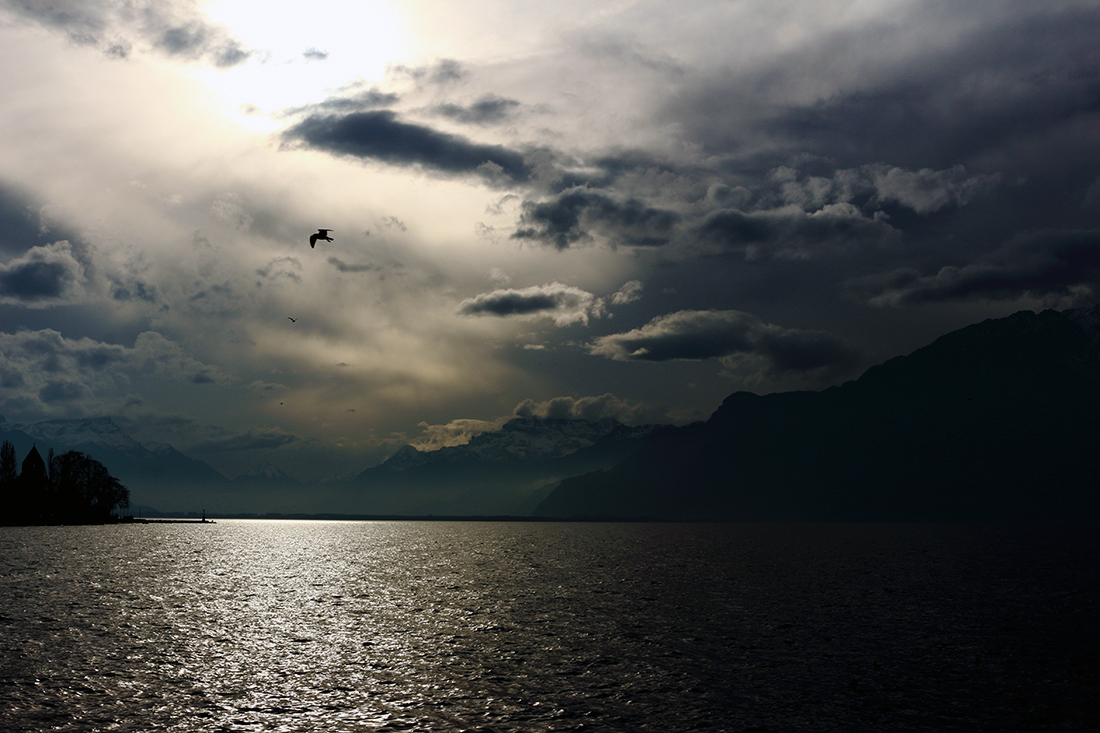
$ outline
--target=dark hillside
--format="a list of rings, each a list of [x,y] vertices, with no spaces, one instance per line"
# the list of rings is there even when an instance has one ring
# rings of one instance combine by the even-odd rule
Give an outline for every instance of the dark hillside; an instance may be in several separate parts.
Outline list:
[[[794,392],[759,396],[748,393],[731,394],[705,424],[655,433],[638,453],[607,472],[565,480],[535,511],[540,516],[763,520],[1005,521],[1100,519],[1093,451],[1100,429],[1100,343],[1068,316],[1047,310],[1039,314],[1024,312],[960,329],[911,354],[874,367],[857,380],[820,392]]]

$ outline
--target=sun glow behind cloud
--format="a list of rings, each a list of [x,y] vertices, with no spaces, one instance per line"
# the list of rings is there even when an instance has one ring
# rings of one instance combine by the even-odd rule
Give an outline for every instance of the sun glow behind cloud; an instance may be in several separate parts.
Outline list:
[[[296,0],[279,0],[258,5],[250,0],[214,0],[205,8],[211,20],[224,25],[253,55],[247,62],[231,69],[206,68],[196,72],[224,101],[228,109],[257,116],[257,112],[267,113],[322,100],[334,90],[357,79],[380,80],[388,64],[401,60],[407,45],[405,29],[396,11],[384,2],[345,3],[340,0],[315,0],[307,3]]]

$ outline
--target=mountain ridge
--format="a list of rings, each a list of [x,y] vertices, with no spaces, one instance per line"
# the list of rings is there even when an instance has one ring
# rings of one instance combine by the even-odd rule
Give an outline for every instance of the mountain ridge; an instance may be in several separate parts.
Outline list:
[[[544,518],[786,521],[996,521],[1100,519],[1091,455],[1100,424],[1100,306],[1063,311],[1023,312],[953,330],[925,346],[867,369],[859,378],[819,392],[731,393],[706,420],[688,425],[627,426],[612,420],[593,421],[519,416],[462,444],[425,452],[405,445],[383,462],[345,479],[304,484],[268,462],[231,480],[166,443],[138,443],[108,417],[12,424],[0,417],[0,439],[11,439],[22,456],[36,443],[40,451],[79,449],[100,461],[133,491],[135,503],[185,510],[301,512],[304,508],[367,515],[531,515]]]
[[[251,470],[239,475],[232,479],[233,483],[237,484],[244,483],[269,483],[298,484],[302,482],[278,468],[269,462],[263,462]]]
[[[592,519],[597,517],[774,521],[1026,521],[1032,519],[1069,520],[1100,516],[1089,449],[1100,432],[1100,343],[1070,314],[1023,311],[1003,319],[989,319],[942,336],[923,348],[868,369],[860,378],[819,392],[787,392],[761,396],[740,391],[730,395],[707,421],[654,434],[641,449],[607,472],[565,479],[535,510],[536,516]]]
[[[655,426],[627,426],[613,420],[595,421],[525,416],[510,419],[501,429],[476,435],[468,444],[423,453],[407,445],[379,465],[362,471],[348,485],[344,503],[356,513],[426,515],[527,515],[560,479],[610,467],[624,459]]]
[[[559,458],[591,446],[609,434],[645,435],[650,426],[629,427],[613,419],[595,421],[564,418],[544,418],[536,416],[518,416],[509,420],[498,430],[484,432],[475,436],[466,444],[442,447],[433,451],[421,451],[410,445],[404,446],[378,466],[399,471],[435,463],[455,463],[468,460],[491,462],[503,462],[513,460],[534,460]]]

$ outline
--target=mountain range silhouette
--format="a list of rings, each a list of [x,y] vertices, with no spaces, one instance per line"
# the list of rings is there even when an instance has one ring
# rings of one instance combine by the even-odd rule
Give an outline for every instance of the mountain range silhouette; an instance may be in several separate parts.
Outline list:
[[[626,426],[616,422],[519,417],[462,445],[421,452],[408,445],[380,464],[349,478],[300,482],[268,463],[231,481],[211,467],[164,444],[138,443],[109,418],[44,421],[23,426],[0,419],[0,438],[12,441],[21,457],[35,444],[43,455],[48,449],[85,451],[122,480],[145,510],[324,513],[406,516],[531,515],[537,518],[771,521],[1100,521],[1095,448],[1100,436],[1100,306],[1084,309],[1019,313],[956,330],[909,354],[868,369],[859,379],[821,391],[730,395],[708,420],[684,426]]]
[[[626,426],[613,420],[589,420],[527,416],[512,418],[499,429],[474,436],[467,444],[423,452],[406,445],[381,464],[358,474],[347,486],[344,505],[363,513],[429,515],[528,515],[562,478],[608,468],[625,459],[656,426]]]
[[[536,516],[582,519],[596,518],[773,521],[1100,521],[1095,448],[1100,432],[1100,344],[1096,308],[1069,311],[1020,312],[1005,318],[988,320],[945,335],[926,347],[867,370],[859,379],[819,392],[788,392],[760,396],[745,392],[732,393],[706,422],[657,430],[632,455],[611,469],[563,480],[536,508]]]

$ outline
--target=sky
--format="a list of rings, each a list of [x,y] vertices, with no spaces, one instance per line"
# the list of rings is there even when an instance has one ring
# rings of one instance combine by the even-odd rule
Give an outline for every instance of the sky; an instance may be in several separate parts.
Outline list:
[[[826,388],[973,322],[1028,309],[1080,307],[1100,300],[1100,4],[1092,1],[754,0],[561,2],[283,1],[0,0],[0,415],[14,423],[107,416],[142,442],[166,442],[233,477],[267,462],[304,481],[358,473],[408,444],[427,449],[460,443],[517,415],[618,419],[629,424],[704,420],[730,393]],[[331,228],[333,241],[308,245],[317,228]]]

